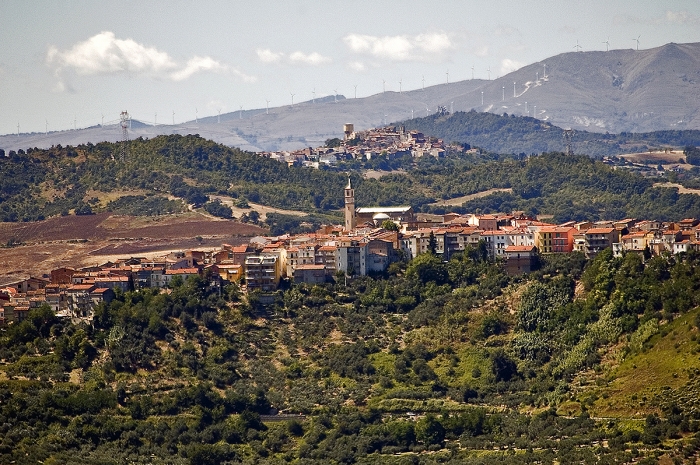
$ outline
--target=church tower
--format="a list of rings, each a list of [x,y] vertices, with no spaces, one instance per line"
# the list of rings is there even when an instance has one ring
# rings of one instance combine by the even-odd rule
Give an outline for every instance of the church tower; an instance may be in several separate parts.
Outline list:
[[[344,192],[345,206],[345,230],[349,232],[349,231],[353,231],[356,227],[356,214],[355,207],[354,190],[351,185],[350,177],[348,177],[348,183],[346,187]]]

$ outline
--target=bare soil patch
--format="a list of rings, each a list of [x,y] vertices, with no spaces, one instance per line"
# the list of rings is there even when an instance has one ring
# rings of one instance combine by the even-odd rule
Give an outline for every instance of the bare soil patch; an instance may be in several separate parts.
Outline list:
[[[495,188],[489,190],[451,199],[443,200],[429,204],[435,206],[461,206],[465,202],[475,199],[485,197],[492,194],[499,192],[505,192],[512,193],[512,188]]]
[[[669,151],[663,151],[643,152],[631,153],[618,156],[634,163],[640,163],[669,164],[685,164],[685,155],[682,150],[673,150]]]
[[[226,196],[222,196],[210,195],[211,200],[218,199],[224,204],[232,208],[234,216],[239,217],[243,214],[248,214],[252,210],[256,211],[260,214],[260,218],[263,222],[266,218],[268,213],[276,213],[297,216],[305,216],[307,213],[300,211],[279,209],[249,202],[250,209],[245,209],[236,207],[237,200]]]
[[[653,184],[653,187],[673,188],[677,188],[679,194],[691,194],[700,195],[700,189],[696,189],[688,188],[676,183],[667,182],[665,183],[657,183]]]
[[[206,250],[220,247],[222,243],[237,245],[247,241],[247,237],[266,234],[267,230],[257,226],[219,219],[213,220],[195,212],[157,217],[130,217],[104,213],[96,215],[58,217],[39,222],[27,223],[0,223],[0,243],[5,244],[12,239],[21,241],[23,245],[7,248],[0,248],[0,285],[33,276],[41,276],[56,268],[63,266],[78,267],[99,264],[118,257],[164,255],[171,251],[193,249]]]

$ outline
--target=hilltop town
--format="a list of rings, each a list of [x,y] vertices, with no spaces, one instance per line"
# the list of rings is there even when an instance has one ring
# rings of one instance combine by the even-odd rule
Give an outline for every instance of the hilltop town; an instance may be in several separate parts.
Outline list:
[[[636,253],[648,258],[654,255],[686,253],[697,249],[700,242],[700,220],[687,218],[679,222],[627,219],[616,221],[546,223],[520,212],[505,214],[447,214],[427,219],[418,217],[410,206],[388,207],[356,207],[354,190],[349,179],[344,191],[345,209],[345,225],[328,225],[311,234],[252,237],[247,244],[236,246],[225,244],[213,251],[188,250],[169,254],[159,258],[129,257],[82,269],[66,267],[50,270],[43,276],[24,279],[0,289],[0,323],[22,322],[31,309],[48,304],[57,316],[75,319],[90,319],[99,303],[113,300],[115,293],[144,288],[167,289],[196,275],[218,289],[233,282],[248,293],[258,291],[264,296],[276,290],[284,283],[322,284],[336,280],[385,273],[393,262],[411,260],[424,253],[432,253],[446,261],[455,254],[471,248],[480,250],[492,260],[502,262],[508,275],[516,275],[537,270],[540,255],[580,252],[589,260],[608,247],[617,256],[627,253]]]
[[[259,152],[261,156],[292,165],[318,168],[322,166],[334,166],[340,161],[351,159],[365,159],[369,161],[379,156],[389,160],[406,155],[416,158],[424,156],[432,156],[438,158],[445,156],[446,152],[445,144],[441,139],[426,136],[421,132],[414,130],[409,131],[403,126],[388,126],[356,132],[353,124],[348,123],[343,126],[343,140],[330,138],[325,146],[314,148],[308,148],[292,151]],[[441,108],[442,113],[447,114],[447,109]]]

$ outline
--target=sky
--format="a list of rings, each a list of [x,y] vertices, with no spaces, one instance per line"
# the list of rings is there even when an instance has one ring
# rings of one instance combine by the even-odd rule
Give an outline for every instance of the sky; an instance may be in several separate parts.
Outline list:
[[[523,66],[563,53],[607,49],[653,48],[669,43],[700,42],[700,0],[588,0],[584,2],[541,0],[369,1],[359,0],[287,1],[102,0],[0,0],[0,134],[23,133],[72,129],[117,121],[121,111],[128,111],[132,118],[151,123],[172,124],[234,111],[281,106],[335,94],[359,98],[387,91],[411,90],[447,82],[500,77]]]

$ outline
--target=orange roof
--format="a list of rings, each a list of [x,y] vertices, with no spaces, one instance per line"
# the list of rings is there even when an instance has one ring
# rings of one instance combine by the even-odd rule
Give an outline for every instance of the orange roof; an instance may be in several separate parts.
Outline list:
[[[506,247],[505,251],[508,252],[529,252],[534,250],[536,246],[521,246],[511,245]]]
[[[299,265],[294,268],[297,270],[323,270],[325,269],[325,265],[321,264],[315,265],[317,264],[307,264],[303,265]]]
[[[196,268],[182,268],[184,269],[170,270],[166,270],[166,275],[185,274],[198,274],[200,271]]]
[[[586,234],[608,234],[614,231],[616,229],[614,228],[591,228],[587,230],[586,229]]]

